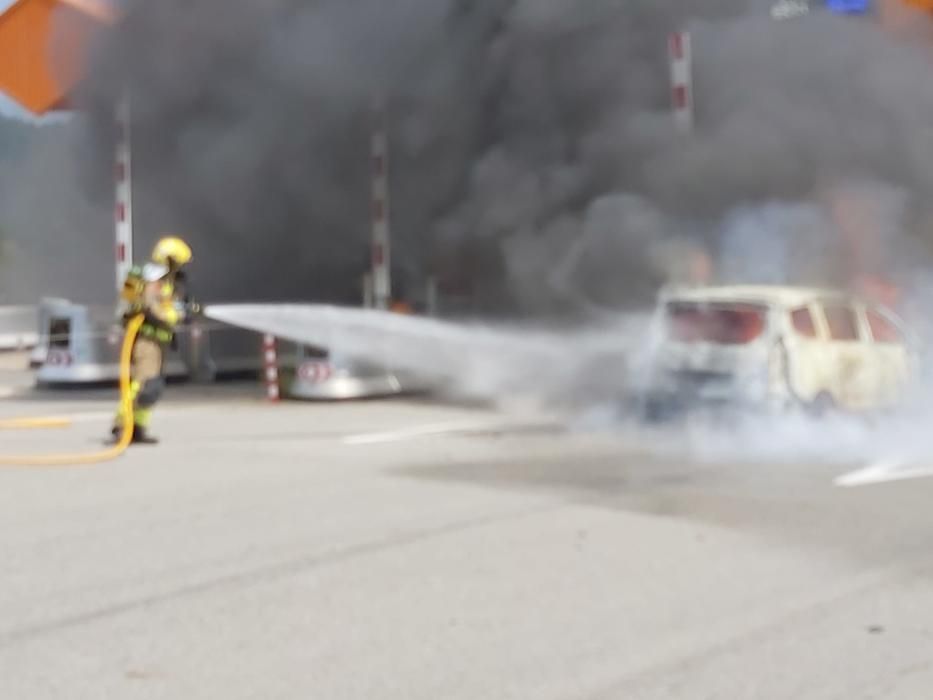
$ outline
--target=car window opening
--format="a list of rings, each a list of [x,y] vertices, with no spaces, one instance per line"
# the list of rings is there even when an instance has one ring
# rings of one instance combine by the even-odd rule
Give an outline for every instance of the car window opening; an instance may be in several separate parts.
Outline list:
[[[875,310],[868,310],[866,315],[874,342],[878,343],[891,344],[901,343],[903,339],[897,327],[887,318]]]
[[[739,345],[751,343],[762,335],[767,325],[767,307],[751,304],[729,304],[725,303],[703,304],[692,302],[669,302],[666,307],[666,315],[671,336],[676,341],[686,343],[710,343],[728,345]]]
[[[817,338],[816,326],[811,312],[807,306],[793,310],[791,313],[791,320],[793,328],[797,335],[806,338]]]
[[[851,342],[859,340],[859,336],[857,316],[852,308],[846,306],[826,305],[824,311],[830,333],[830,338],[835,341]]]

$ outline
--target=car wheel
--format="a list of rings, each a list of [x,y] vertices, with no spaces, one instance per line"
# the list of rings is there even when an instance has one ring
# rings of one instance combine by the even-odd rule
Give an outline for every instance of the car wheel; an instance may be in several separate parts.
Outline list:
[[[820,392],[808,406],[808,411],[811,416],[817,418],[824,418],[835,412],[836,406],[834,399],[828,392]]]
[[[673,401],[662,398],[652,397],[647,400],[643,407],[643,418],[646,423],[651,425],[658,424],[665,424],[671,422],[677,412]]]

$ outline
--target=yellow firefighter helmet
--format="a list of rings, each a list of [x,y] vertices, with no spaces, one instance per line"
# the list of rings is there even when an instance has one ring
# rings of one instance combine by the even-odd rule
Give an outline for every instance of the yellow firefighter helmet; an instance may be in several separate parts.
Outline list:
[[[174,236],[167,236],[159,240],[154,247],[152,254],[152,262],[161,265],[179,267],[187,264],[192,260],[193,254],[189,245],[179,238]]]

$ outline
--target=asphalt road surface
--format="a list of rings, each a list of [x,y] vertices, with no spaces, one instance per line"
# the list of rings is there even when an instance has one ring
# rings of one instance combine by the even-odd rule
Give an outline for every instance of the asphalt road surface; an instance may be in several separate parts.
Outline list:
[[[262,404],[260,387],[201,392],[176,386],[155,421],[163,445],[134,448],[120,460],[95,467],[57,470],[5,469],[0,476],[0,696],[17,700],[135,698],[535,699],[875,698],[924,700],[933,689],[933,480],[915,480],[847,490],[833,485],[835,475],[862,466],[727,458],[701,461],[621,432],[579,433],[556,429],[548,420],[411,402],[384,401],[342,405]],[[2,452],[95,450],[106,429],[113,396],[107,393],[16,396],[0,401],[0,416],[64,414],[77,417],[73,428],[46,433],[0,433]]]

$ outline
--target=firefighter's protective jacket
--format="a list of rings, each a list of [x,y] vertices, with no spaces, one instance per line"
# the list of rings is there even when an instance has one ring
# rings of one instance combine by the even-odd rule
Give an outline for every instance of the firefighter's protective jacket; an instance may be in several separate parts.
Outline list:
[[[150,263],[143,267],[141,278],[143,283],[139,297],[135,306],[138,311],[144,314],[145,320],[140,329],[140,335],[166,345],[172,343],[176,326],[181,322],[183,313],[175,298],[175,285],[166,267]]]

